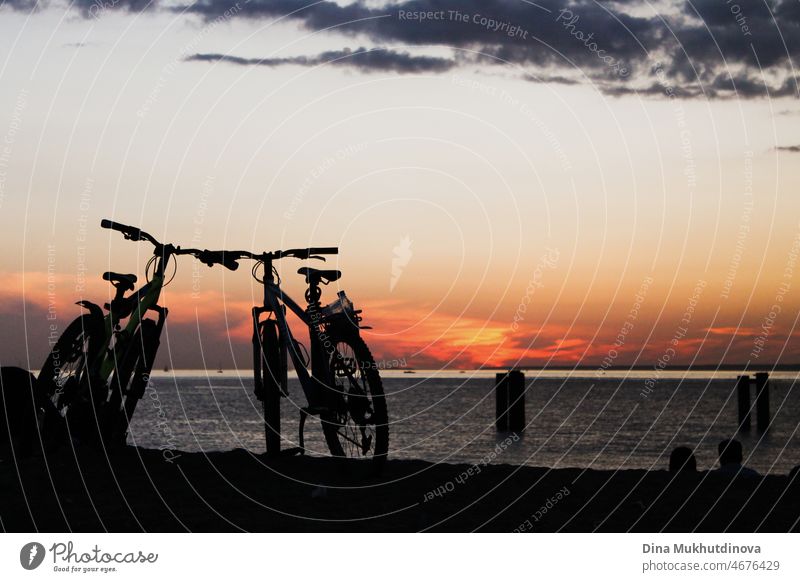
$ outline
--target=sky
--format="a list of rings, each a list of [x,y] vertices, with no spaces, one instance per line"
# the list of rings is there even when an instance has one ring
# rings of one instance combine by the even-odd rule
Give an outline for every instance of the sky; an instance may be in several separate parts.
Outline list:
[[[800,90],[794,64],[800,53],[800,4],[795,0],[565,2],[561,0],[354,2],[279,0],[207,0],[191,4],[138,0],[59,2],[0,2],[0,203],[3,287],[0,291],[0,364],[39,369],[50,341],[81,310],[73,303],[83,298],[103,303],[110,293],[102,271],[143,273],[151,248],[98,228],[103,217],[138,226],[167,242],[203,248],[264,250],[308,246],[339,246],[340,255],[319,267],[342,269],[344,276],[325,290],[328,301],[343,289],[364,312],[365,338],[379,361],[402,360],[407,367],[629,366],[799,363],[797,318],[800,313]],[[249,367],[249,312],[261,293],[246,264],[235,272],[203,267],[183,257],[160,302],[171,310],[157,365],[184,368]],[[279,267],[286,292],[302,299],[301,261],[286,258]]]

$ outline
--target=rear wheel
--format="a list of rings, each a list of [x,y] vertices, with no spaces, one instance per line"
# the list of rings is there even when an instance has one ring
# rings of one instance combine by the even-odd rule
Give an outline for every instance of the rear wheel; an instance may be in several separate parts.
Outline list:
[[[328,359],[331,376],[328,410],[320,415],[325,439],[333,456],[371,460],[378,469],[385,461],[388,450],[388,413],[382,383],[373,358],[366,344],[357,332],[339,332],[330,329],[331,344]]]
[[[107,393],[103,382],[92,382],[90,368],[92,363],[102,349],[103,329],[103,318],[91,313],[79,316],[67,327],[57,341],[42,367],[37,380],[37,390],[41,399],[50,401],[53,406],[50,410],[55,412],[68,421],[71,432],[79,436],[85,431],[86,416],[99,406]]]

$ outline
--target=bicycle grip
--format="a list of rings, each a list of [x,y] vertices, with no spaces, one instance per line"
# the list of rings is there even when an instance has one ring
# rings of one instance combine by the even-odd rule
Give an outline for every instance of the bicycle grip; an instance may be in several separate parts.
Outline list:
[[[115,230],[124,234],[125,236],[134,240],[139,240],[140,236],[140,229],[112,221],[104,218],[101,222],[101,228]]]
[[[239,265],[239,263],[234,259],[226,257],[223,257],[222,262],[223,265],[230,270],[234,271],[238,269]]]
[[[330,255],[331,254],[338,254],[339,250],[338,247],[313,247],[306,249],[309,254],[315,254],[319,255],[326,254]]]

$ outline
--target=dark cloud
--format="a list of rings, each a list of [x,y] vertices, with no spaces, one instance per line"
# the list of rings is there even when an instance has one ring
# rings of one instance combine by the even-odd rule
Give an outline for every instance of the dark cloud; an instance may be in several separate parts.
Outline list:
[[[191,5],[172,9],[197,14],[208,20],[217,18],[284,19],[314,31],[326,31],[347,37],[367,39],[375,43],[451,47],[461,55],[458,61],[517,65],[528,79],[530,68],[538,72],[556,69],[563,71],[551,76],[569,79],[568,71],[588,79],[612,94],[661,94],[665,92],[652,76],[652,62],[662,61],[664,74],[677,87],[673,94],[719,97],[750,97],[799,95],[795,77],[790,75],[792,58],[800,57],[800,4],[795,0],[699,0],[693,1],[675,0],[682,17],[631,15],[632,8],[644,6],[643,0],[618,1],[602,5],[592,0],[539,0],[536,6],[520,0],[410,0],[381,5],[356,1],[344,6],[325,0],[316,3],[305,0],[252,0],[246,4],[232,0],[203,0]],[[764,70],[771,84],[760,81]],[[456,17],[456,11],[467,18]]]
[[[777,146],[775,149],[778,151],[794,153],[800,153],[800,145],[793,145],[791,146]]]
[[[537,83],[549,83],[567,85],[575,85],[579,83],[578,80],[569,78],[559,75],[553,75],[543,74],[539,75],[527,74],[522,76],[526,80]]]
[[[36,0],[2,0],[0,3],[0,9],[7,7],[19,11],[29,12],[35,9],[43,7],[43,3]]]
[[[272,58],[243,58],[234,56],[217,54],[195,54],[186,58],[187,61],[224,62],[239,65],[252,65],[274,67],[289,65],[310,66],[322,65],[352,68],[363,72],[376,71],[388,71],[398,73],[407,73],[444,72],[456,66],[456,60],[425,56],[413,56],[406,52],[400,52],[384,49],[369,49],[361,47],[355,50],[346,49],[335,51],[328,51],[312,56],[303,56]]]
[[[692,61],[704,64],[740,64],[757,69],[788,63],[789,58],[800,56],[800,13],[797,0],[732,0],[728,2],[721,0],[692,0],[685,3],[684,13],[697,19],[697,24],[690,27],[683,27],[677,30],[678,38],[686,48],[689,57]]]
[[[100,18],[103,14],[113,11],[122,11],[134,13],[142,12],[156,9],[160,7],[160,0],[72,0],[71,5],[79,10],[86,18]]]
[[[157,9],[196,15],[206,20],[269,19],[292,23],[315,32],[352,39],[364,44],[452,48],[454,58],[413,56],[383,49],[348,55],[341,64],[332,50],[332,62],[364,71],[445,71],[457,65],[476,64],[506,67],[525,79],[568,83],[591,82],[610,95],[638,94],[657,96],[664,94],[664,81],[653,76],[655,62],[673,87],[672,95],[723,98],[729,97],[800,96],[792,62],[800,58],[800,0],[672,0],[672,8],[659,15],[643,0],[535,0],[402,0],[383,3],[361,0],[342,5],[329,0],[202,0],[186,5],[166,5],[160,0],[76,0],[73,4],[87,17],[98,17],[110,10],[133,12]],[[196,55],[192,60],[225,60],[232,63],[268,66],[294,65],[313,66],[320,64],[323,55],[277,59],[241,59],[219,55]],[[20,10],[42,5],[34,0],[7,0],[4,5]]]
[[[0,8],[9,7],[15,10],[26,11],[46,8],[52,6],[62,6],[67,5],[78,10],[85,18],[97,18],[107,11],[120,10],[130,12],[142,12],[156,9],[160,7],[160,0],[72,0],[67,3],[60,3],[56,0],[0,0]]]
[[[108,11],[142,12],[156,9],[160,7],[160,0],[71,0],[68,4],[70,8],[77,9],[85,18],[97,18]],[[0,0],[0,9],[7,7],[20,11],[28,11],[46,8],[52,6],[65,6],[56,0]]]
[[[479,51],[516,64],[559,65],[573,64],[592,66],[599,60],[573,33],[583,33],[620,60],[640,58],[645,54],[638,39],[652,36],[650,21],[622,14],[612,15],[590,0],[579,0],[580,4],[570,5],[571,10],[560,12],[566,4],[556,0],[541,0],[539,8],[518,0],[413,0],[372,8],[359,1],[342,7],[328,0],[313,4],[305,0],[253,0],[237,9],[233,0],[203,0],[190,6],[177,8],[212,19],[227,13],[233,18],[282,18],[299,23],[309,30],[318,31],[325,30],[352,37],[362,37],[380,44],[435,45]],[[421,13],[437,15],[438,19],[419,20],[416,15]],[[467,22],[455,17],[455,11],[467,16]],[[620,35],[623,26],[632,33]],[[576,16],[573,26],[566,24]]]

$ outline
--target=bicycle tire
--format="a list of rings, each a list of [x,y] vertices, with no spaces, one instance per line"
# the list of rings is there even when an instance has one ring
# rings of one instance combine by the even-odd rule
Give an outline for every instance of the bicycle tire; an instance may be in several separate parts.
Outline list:
[[[260,396],[264,421],[265,439],[266,450],[268,455],[276,455],[280,453],[281,441],[281,424],[280,407],[282,370],[279,351],[277,322],[273,320],[267,320],[260,323],[259,345],[257,351],[260,358],[261,388]]]
[[[48,400],[54,405],[45,410],[46,413],[58,414],[67,421],[69,407],[81,400],[91,400],[92,408],[100,403],[106,392],[97,385],[103,382],[92,382],[91,373],[91,365],[103,348],[102,341],[104,337],[102,316],[92,313],[86,313],[78,317],[69,324],[57,341],[44,363],[38,376],[36,388],[38,397],[44,402]],[[72,423],[69,430],[80,437],[85,427]],[[46,422],[45,426],[59,423]]]
[[[360,459],[371,462],[374,469],[379,470],[384,464],[388,454],[389,431],[387,406],[381,379],[369,348],[357,332],[332,328],[328,331],[332,347],[328,355],[331,376],[329,387],[331,391],[328,395],[334,403],[331,410],[320,415],[324,435],[331,454],[335,457]]]
[[[124,355],[110,384],[110,393],[107,401],[102,408],[101,434],[105,445],[113,447],[126,444],[129,425],[139,399],[143,395],[149,381],[149,376],[158,346],[158,332],[156,323],[149,319],[143,319]]]

